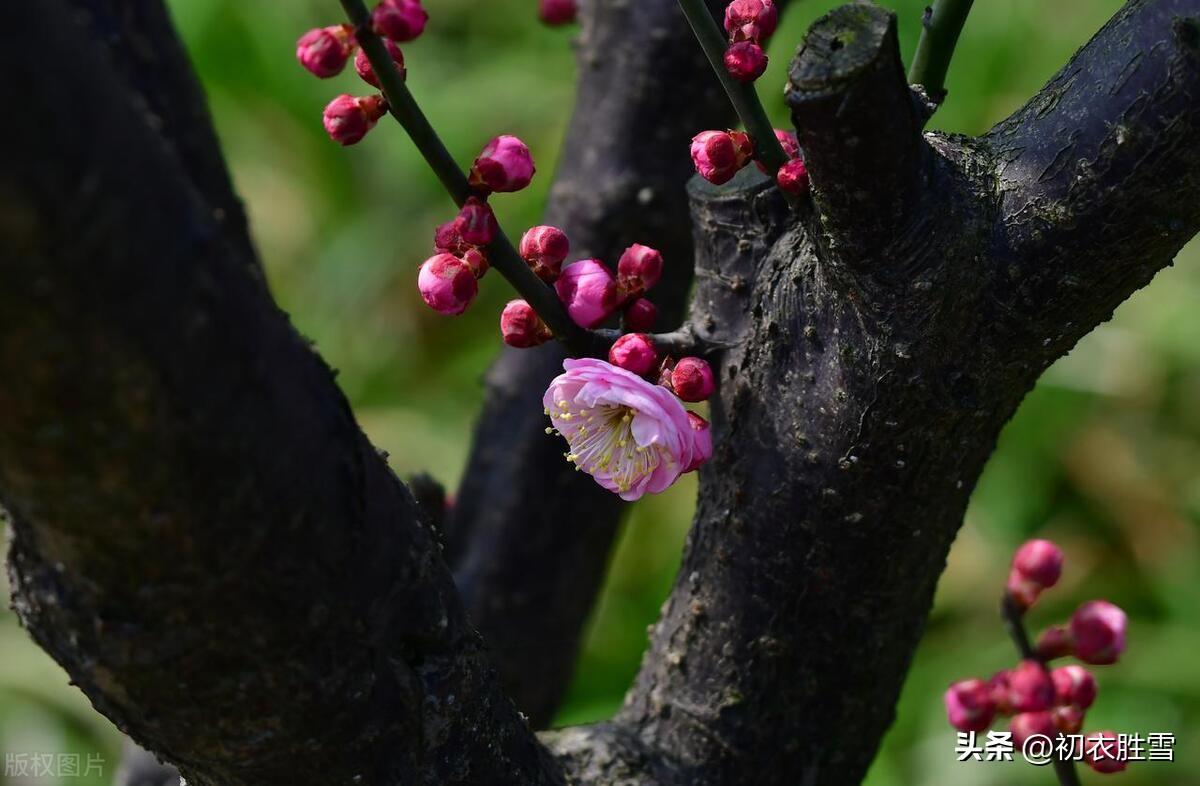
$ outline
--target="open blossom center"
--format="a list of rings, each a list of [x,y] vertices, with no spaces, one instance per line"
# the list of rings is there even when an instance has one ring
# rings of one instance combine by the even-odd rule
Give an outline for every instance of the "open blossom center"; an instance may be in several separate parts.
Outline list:
[[[663,446],[656,443],[640,445],[633,433],[634,410],[627,406],[602,405],[595,407],[572,407],[569,401],[557,401],[558,414],[554,419],[560,422],[559,433],[567,439],[571,449],[565,456],[580,469],[593,475],[604,474],[610,477],[618,493],[628,493],[635,482],[651,474],[663,462],[669,467],[675,463]]]

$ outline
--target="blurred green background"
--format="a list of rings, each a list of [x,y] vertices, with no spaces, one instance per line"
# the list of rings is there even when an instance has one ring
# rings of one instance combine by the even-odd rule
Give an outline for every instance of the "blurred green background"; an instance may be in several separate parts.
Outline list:
[[[1200,784],[1200,549],[1200,249],[1194,242],[1169,269],[1048,373],[1006,430],[978,490],[940,586],[937,604],[901,700],[896,721],[867,782],[872,786],[943,784],[1051,784],[1053,774],[1021,763],[957,765],[940,695],[954,679],[989,675],[1015,659],[994,613],[1012,549],[1030,535],[1052,537],[1069,552],[1064,581],[1032,616],[1036,626],[1059,620],[1085,598],[1106,597],[1128,609],[1132,622],[1128,657],[1100,672],[1101,696],[1087,726],[1177,734],[1176,764],[1143,764],[1116,778],[1127,784]],[[325,83],[309,77],[293,60],[294,39],[307,28],[340,20],[334,0],[168,0],[205,86],[239,191],[245,200],[275,294],[301,330],[316,341],[376,444],[389,451],[396,471],[430,470],[453,489],[467,450],[470,428],[482,396],[481,375],[500,344],[494,322],[509,293],[498,276],[487,277],[480,300],[463,319],[442,319],[419,303],[415,267],[428,253],[433,227],[453,214],[452,206],[399,130],[386,122],[355,149],[330,144],[320,127],[321,108],[335,93],[362,91],[352,71]],[[426,0],[433,19],[424,38],[405,47],[411,87],[454,154],[464,163],[495,133],[516,133],[530,144],[540,169],[531,190],[494,200],[501,219],[514,236],[539,217],[571,104],[575,69],[567,32],[537,25],[534,1]],[[936,129],[978,134],[1021,105],[1119,8],[1119,0],[990,0],[976,4],[948,79],[949,99],[931,124]],[[638,503],[626,524],[561,723],[583,722],[611,714],[635,672],[652,622],[671,584],[692,510],[692,476],[666,494]],[[0,751],[99,754],[106,758],[105,778],[7,778],[8,783],[104,784],[111,778],[120,738],[4,611],[0,616]],[[810,21],[836,4],[830,0],[798,0],[784,17],[760,91],[778,127],[787,124],[781,89],[788,59]],[[923,2],[896,2],[905,57],[914,49]],[[1087,770],[1085,783],[1103,780]]]

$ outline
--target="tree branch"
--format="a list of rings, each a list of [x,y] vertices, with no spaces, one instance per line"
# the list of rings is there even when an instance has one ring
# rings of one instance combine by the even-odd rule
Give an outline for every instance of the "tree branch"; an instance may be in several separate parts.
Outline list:
[[[926,8],[922,24],[922,30],[908,74],[908,82],[922,86],[933,101],[940,104],[946,96],[945,79],[958,39],[973,4],[973,0],[935,0],[932,6]]]

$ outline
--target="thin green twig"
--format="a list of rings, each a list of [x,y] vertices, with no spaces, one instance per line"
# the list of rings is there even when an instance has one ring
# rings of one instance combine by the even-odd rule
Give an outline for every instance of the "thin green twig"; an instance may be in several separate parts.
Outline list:
[[[932,6],[926,9],[919,41],[908,74],[908,83],[922,85],[931,99],[940,104],[946,93],[944,82],[960,34],[973,4],[973,0],[935,0]]]

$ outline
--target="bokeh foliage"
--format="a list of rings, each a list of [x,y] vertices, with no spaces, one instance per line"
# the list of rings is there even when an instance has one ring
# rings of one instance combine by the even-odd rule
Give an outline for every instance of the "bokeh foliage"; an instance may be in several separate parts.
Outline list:
[[[940,586],[937,603],[898,708],[897,720],[869,777],[869,786],[1051,784],[1052,774],[1020,763],[957,765],[939,697],[947,682],[1008,667],[1014,658],[995,615],[1011,549],[1032,534],[1054,538],[1069,552],[1065,580],[1033,615],[1035,625],[1056,621],[1087,597],[1106,597],[1128,609],[1132,620],[1130,653],[1119,665],[1100,672],[1101,698],[1087,725],[1133,732],[1169,731],[1177,734],[1176,765],[1142,765],[1117,778],[1124,784],[1200,784],[1200,548],[1200,250],[1194,242],[1169,269],[1048,373],[1008,427],[977,491]],[[368,432],[401,474],[424,469],[455,486],[482,391],[480,377],[498,346],[497,309],[510,295],[499,276],[487,277],[479,302],[462,319],[444,319],[420,305],[414,271],[428,251],[433,228],[454,210],[401,132],[386,122],[360,146],[346,151],[328,142],[320,128],[320,108],[337,92],[362,92],[352,73],[321,83],[300,70],[292,57],[294,39],[306,28],[339,20],[334,0],[168,0],[202,79],[277,299],[330,362]],[[405,47],[411,87],[455,155],[465,163],[494,133],[516,133],[530,144],[540,168],[531,190],[494,201],[512,236],[538,220],[572,100],[575,69],[567,32],[537,25],[534,0],[426,0],[433,20],[424,38]],[[985,0],[976,4],[948,78],[949,98],[930,126],[952,132],[979,133],[1018,107],[1120,6],[1119,0]],[[637,504],[625,526],[561,723],[606,717],[618,706],[646,644],[645,630],[669,590],[691,513],[695,482],[689,479],[669,492]],[[99,752],[114,765],[119,737],[5,612],[0,617],[0,752]],[[789,57],[810,22],[836,4],[831,0],[794,0],[770,48],[771,66],[759,89],[778,127],[788,123],[781,90]],[[899,0],[896,6],[906,58],[916,42],[923,1]],[[61,783],[97,785],[108,780],[71,778]]]

